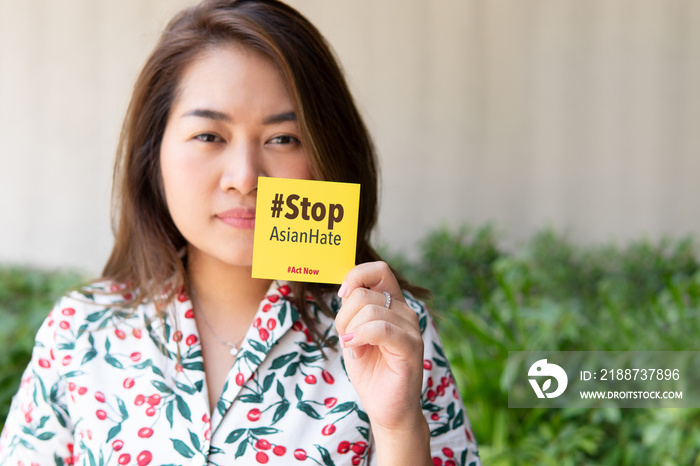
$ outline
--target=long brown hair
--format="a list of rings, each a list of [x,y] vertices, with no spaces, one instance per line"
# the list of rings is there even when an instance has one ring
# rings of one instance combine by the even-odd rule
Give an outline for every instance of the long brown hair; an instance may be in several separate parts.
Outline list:
[[[187,287],[186,266],[178,253],[187,243],[172,221],[165,201],[160,168],[160,147],[169,113],[183,72],[194,59],[207,48],[234,43],[251,48],[268,56],[281,72],[294,105],[301,131],[301,141],[314,179],[357,183],[361,184],[359,223],[356,261],[360,263],[381,259],[370,243],[370,234],[377,220],[378,198],[378,172],[376,154],[372,141],[356,107],[342,73],[328,45],[317,29],[296,10],[276,0],[207,0],[176,15],[168,25],[137,79],[122,130],[114,171],[113,210],[114,247],[103,271],[103,278],[126,284],[134,291],[138,290],[138,301],[146,299],[168,303],[179,286]],[[307,296],[312,296],[324,312],[331,315],[320,295],[337,287],[323,284],[292,283],[295,302],[306,324],[315,329],[306,309]],[[400,279],[402,287],[415,291],[420,290]],[[171,293],[163,294],[166,284],[171,284]]]

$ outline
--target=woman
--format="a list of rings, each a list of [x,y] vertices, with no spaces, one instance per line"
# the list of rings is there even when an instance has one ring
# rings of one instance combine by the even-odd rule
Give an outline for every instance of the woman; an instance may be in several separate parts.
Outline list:
[[[62,298],[38,332],[36,347],[0,439],[1,464],[287,464],[300,461],[322,464],[480,464],[471,429],[429,313],[408,291],[421,291],[397,278],[371,247],[369,237],[377,216],[377,173],[374,149],[334,58],[317,30],[292,8],[272,0],[218,0],[183,11],[172,20],[138,78],[125,122],[115,169],[116,241],[101,281]],[[362,185],[356,266],[339,286],[274,282],[250,278],[257,181],[259,176],[353,182]]]

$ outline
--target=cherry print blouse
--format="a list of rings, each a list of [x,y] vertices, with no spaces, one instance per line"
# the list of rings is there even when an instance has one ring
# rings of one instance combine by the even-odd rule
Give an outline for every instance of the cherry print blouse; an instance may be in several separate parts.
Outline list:
[[[210,412],[199,339],[190,298],[181,292],[162,320],[150,302],[131,310],[120,308],[121,294],[103,292],[110,287],[97,285],[62,297],[40,328],[33,353],[0,438],[0,465],[205,465],[256,464],[367,465],[377,464],[369,420],[344,370],[342,352],[327,348],[323,351],[314,343],[289,298],[289,285],[273,282],[244,340],[214,412]],[[409,305],[418,313],[425,342],[422,406],[431,431],[432,462],[437,465],[481,465],[472,431],[431,317],[421,302],[406,296]],[[332,319],[319,312],[315,302],[308,302],[330,343],[338,339]],[[336,296],[327,296],[332,310],[338,311],[340,303]]]

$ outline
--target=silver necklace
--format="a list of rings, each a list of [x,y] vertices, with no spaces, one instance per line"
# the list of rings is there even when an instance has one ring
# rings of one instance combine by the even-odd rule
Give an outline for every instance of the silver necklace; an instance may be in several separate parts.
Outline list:
[[[219,343],[223,345],[228,349],[231,356],[235,357],[239,350],[237,346],[234,343],[226,341],[222,339],[217,335],[212,326],[209,322],[203,309],[193,288],[192,287],[191,292],[193,302],[199,310],[204,322],[214,337]]]

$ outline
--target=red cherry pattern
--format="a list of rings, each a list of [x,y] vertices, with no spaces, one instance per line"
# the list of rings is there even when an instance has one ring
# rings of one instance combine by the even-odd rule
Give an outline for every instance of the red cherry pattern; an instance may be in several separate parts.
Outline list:
[[[335,380],[334,379],[334,378],[328,371],[324,370],[322,372],[322,377],[326,383],[331,384],[333,384]]]
[[[172,392],[167,392],[168,403],[164,403],[159,393],[138,393],[139,389],[149,386],[148,379],[137,376],[137,380],[131,377],[123,378],[122,385],[125,390],[133,389],[133,406],[142,406],[147,416],[158,416],[150,426],[144,426],[133,431],[140,439],[151,439],[154,434],[154,429],[160,421],[159,406],[173,408]],[[427,386],[422,398],[432,401],[444,396],[449,396],[459,400],[459,393],[454,386],[454,380],[449,371],[440,371],[432,359],[424,359],[423,364],[424,370],[431,371],[427,378]],[[283,457],[287,452],[287,447],[275,444],[276,435],[269,438],[258,438],[254,435],[249,434],[248,438],[257,462],[262,465],[268,463],[272,456]],[[126,448],[122,439],[114,439],[111,445],[115,455],[111,458],[121,464],[147,465],[152,463],[153,457],[149,450],[144,450],[137,454],[138,450]],[[316,385],[321,381],[328,385],[335,385],[337,372],[326,370],[322,366],[296,362],[298,366],[296,373],[304,378],[304,384]],[[337,454],[347,455],[344,464],[360,464],[368,451],[368,443],[343,440],[337,443]],[[311,401],[316,403],[315,409],[324,414],[318,407],[320,399],[324,399],[322,405],[326,408],[325,417],[327,421],[319,431],[322,436],[333,438],[339,437],[337,428],[339,419],[334,420],[332,414],[328,412],[339,404],[338,398],[331,396]],[[94,414],[98,420],[119,422],[120,418],[119,410],[107,402],[107,398],[113,399],[112,392],[95,391],[93,396],[98,403],[105,403],[105,409],[97,409]],[[48,356],[37,361],[40,368],[51,368],[53,364],[67,366],[81,361],[82,355],[77,357],[58,350],[50,349]],[[262,342],[270,340],[279,325],[275,314],[257,316],[253,323]],[[125,363],[138,363],[150,356],[147,352],[131,351],[121,349],[112,353]],[[170,339],[176,342],[184,341],[190,347],[199,344],[197,333],[189,333],[186,326],[180,331],[175,331]],[[434,465],[455,466],[454,451],[445,446],[433,459]],[[126,340],[131,336],[135,339],[142,339],[142,329],[134,328],[128,327],[111,329],[117,339]],[[70,395],[73,400],[88,393],[88,388],[69,381],[68,387]],[[316,463],[318,458],[314,448],[310,458],[303,448],[292,449],[294,458],[299,461],[311,460]],[[299,320],[291,324],[293,332],[303,332],[308,342],[315,342],[308,328]],[[257,408],[248,409],[247,420],[251,422],[258,422],[257,426],[263,425],[260,421],[268,407],[262,411]],[[235,373],[234,381],[239,386],[246,385],[246,380],[257,379],[259,373],[255,372],[248,378],[245,368],[243,372]],[[207,442],[211,440],[211,434],[208,417],[205,413],[202,417],[203,427],[199,432]],[[56,312],[56,322],[61,329],[68,330],[81,324],[70,319],[62,320]],[[70,317],[76,314],[74,308],[65,308],[60,311],[61,316]],[[429,422],[439,423],[442,418],[438,412],[430,414]],[[278,289],[280,295],[285,296],[292,291],[286,285]],[[63,458],[65,464],[73,464],[78,461],[78,456]],[[194,309],[186,309],[185,318],[194,319]],[[269,294],[268,299],[271,303],[279,302],[279,296]],[[473,438],[468,428],[463,428],[467,438],[471,442]],[[32,422],[31,412],[25,412],[25,421]],[[271,304],[264,304],[263,313],[272,310]],[[178,298],[183,302],[188,299],[182,290]],[[180,372],[182,368],[179,362],[175,366]],[[89,433],[81,431],[80,438]],[[271,418],[274,407],[268,412]],[[255,389],[255,384],[250,384],[251,389]],[[341,397],[341,402],[347,401]]]
[[[145,450],[144,449],[137,457],[137,465],[140,466],[145,466],[149,464],[152,460],[152,455],[149,451]]]
[[[333,397],[329,397],[324,400],[324,404],[328,409],[332,408],[336,405],[337,401],[337,398]]]
[[[285,447],[280,445],[276,445],[273,449],[273,453],[277,456],[284,456],[285,452],[286,454],[286,449]]]
[[[261,411],[257,408],[253,408],[248,412],[247,417],[251,422],[255,422],[259,420],[261,416]]]

